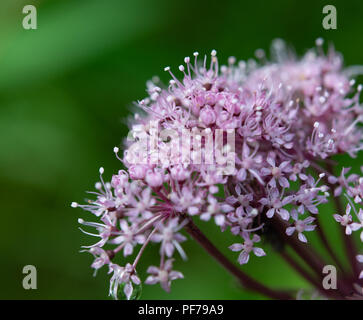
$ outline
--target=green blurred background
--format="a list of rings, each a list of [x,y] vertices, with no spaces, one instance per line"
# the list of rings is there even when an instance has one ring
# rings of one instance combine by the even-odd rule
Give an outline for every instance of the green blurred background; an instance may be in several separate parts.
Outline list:
[[[316,38],[322,36],[344,54],[346,65],[363,64],[363,1],[294,1],[290,0],[270,1],[216,1],[90,0],[1,0],[0,7],[0,185],[1,207],[0,264],[0,299],[107,299],[109,278],[104,269],[93,279],[91,267],[92,255],[79,252],[80,246],[94,241],[78,230],[77,217],[89,218],[86,212],[69,208],[71,201],[82,201],[98,177],[98,168],[103,165],[108,179],[121,165],[114,157],[112,148],[120,143],[127,130],[125,119],[130,113],[132,102],[145,96],[145,82],[155,74],[167,79],[162,67],[169,65],[176,70],[184,57],[198,51],[205,54],[216,48],[221,63],[225,63],[228,56],[233,55],[240,59],[251,58],[257,48],[268,49],[272,39],[279,37],[288,41],[300,54],[313,45]],[[186,279],[173,282],[171,294],[164,293],[158,286],[144,286],[142,299],[228,299],[261,298],[259,295],[242,290],[227,273],[191,240],[183,244],[189,257],[188,262],[176,261],[176,269],[184,273]],[[307,284],[288,267],[268,245],[268,256],[258,259],[254,258],[244,269],[255,277],[272,286],[283,288],[309,288]],[[325,31],[322,27],[322,7],[327,4],[336,4],[338,15],[338,30]],[[28,4],[36,5],[38,12],[38,29],[26,31],[22,27],[22,7]],[[22,267],[29,264],[36,265],[38,272],[38,290],[24,290],[22,286]],[[231,235],[220,233],[214,224],[198,224],[222,249],[236,241]],[[335,225],[331,224],[331,207],[325,209],[325,222],[330,228],[329,235],[338,251],[342,252]],[[157,263],[156,246],[145,251],[144,262]],[[358,168],[359,158],[350,164]],[[142,276],[146,263],[140,262]],[[342,158],[344,165],[349,165],[348,159]],[[235,254],[228,252],[229,257],[237,258]]]

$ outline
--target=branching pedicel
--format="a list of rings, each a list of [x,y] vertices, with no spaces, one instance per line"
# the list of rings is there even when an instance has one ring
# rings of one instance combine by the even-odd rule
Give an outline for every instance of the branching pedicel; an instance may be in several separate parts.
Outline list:
[[[91,267],[97,270],[106,264],[111,274],[110,294],[116,299],[124,295],[127,299],[135,298],[140,281],[136,269],[145,249],[152,242],[159,244],[160,261],[158,266],[149,266],[145,285],[158,283],[168,292],[172,281],[183,277],[182,273],[172,270],[174,256],[186,257],[182,244],[187,238],[180,232],[184,229],[246,288],[260,292],[270,298],[283,299],[294,298],[294,294],[271,289],[256,281],[227,259],[197,227],[192,220],[213,220],[222,231],[228,229],[238,238],[228,248],[237,253],[236,258],[240,265],[248,263],[252,255],[261,257],[266,254],[260,241],[261,237],[269,241],[271,233],[281,243],[293,249],[309,266],[308,271],[283,248],[278,250],[282,257],[314,286],[321,296],[331,298],[362,298],[363,255],[359,255],[352,239],[347,236],[358,230],[362,230],[360,239],[363,243],[363,210],[358,207],[363,199],[363,178],[356,174],[348,175],[349,168],[343,168],[340,175],[334,176],[333,167],[337,165],[330,157],[347,152],[353,158],[362,147],[362,131],[359,125],[362,119],[362,109],[358,102],[362,86],[355,87],[354,68],[342,70],[342,57],[331,48],[324,55],[322,39],[317,39],[317,48],[309,51],[300,60],[292,55],[281,40],[276,40],[272,47],[273,62],[267,62],[262,51],[257,51],[258,60],[242,61],[236,65],[235,58],[229,58],[228,65],[219,67],[216,52],[212,51],[210,64],[207,68],[207,58],[200,64],[197,51],[194,62],[187,56],[179,69],[182,75],[180,80],[166,67],[172,78],[167,86],[158,85],[157,80],[147,82],[149,96],[137,103],[143,114],[135,114],[129,137],[121,160],[118,147],[113,150],[127,169],[114,174],[110,183],[105,183],[102,177],[104,169],[100,168],[100,181],[96,185],[96,200],[89,200],[85,206],[72,202],[72,207],[81,207],[99,218],[100,222],[89,222],[79,219],[79,224],[96,228],[97,243],[84,248],[96,257]],[[337,211],[330,217],[341,224],[351,270],[345,270],[328,241],[319,221],[320,205],[331,200],[337,204]],[[317,232],[325,248],[344,276],[338,277],[338,290],[324,290],[322,286],[322,270],[326,263],[307,242],[307,233]],[[198,161],[198,146],[204,148],[202,153],[207,159],[207,141],[209,137],[216,139],[221,130],[234,134],[232,142],[222,134],[223,152],[227,154],[226,160],[214,162]],[[138,247],[135,261],[119,265],[123,258],[131,256]],[[190,139],[178,139],[183,132],[191,132]],[[348,204],[344,213],[341,200]],[[220,170],[228,166],[229,173]]]

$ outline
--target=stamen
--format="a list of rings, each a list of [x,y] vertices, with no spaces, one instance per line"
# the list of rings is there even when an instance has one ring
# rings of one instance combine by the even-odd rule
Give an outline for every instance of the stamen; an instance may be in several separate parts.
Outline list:
[[[113,153],[114,152],[117,159],[121,162],[122,162],[122,160],[119,156],[118,154],[119,150],[119,148],[118,147],[114,147],[113,149]]]

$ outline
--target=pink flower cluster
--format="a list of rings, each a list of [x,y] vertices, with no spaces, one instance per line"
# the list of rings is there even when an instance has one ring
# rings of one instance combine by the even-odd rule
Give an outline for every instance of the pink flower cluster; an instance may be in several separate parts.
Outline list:
[[[336,186],[334,193],[335,197],[339,197],[342,192],[342,190],[346,190],[344,195],[347,200],[346,210],[344,214],[334,214],[333,217],[341,226],[345,228],[345,234],[349,236],[355,231],[360,231],[360,240],[363,244],[363,209],[360,207],[358,211],[356,206],[362,205],[363,197],[363,177],[356,174],[351,174],[347,176],[351,168],[343,168],[339,177],[331,176],[329,177],[329,181],[331,184]],[[358,254],[356,257],[358,263],[363,263],[363,255]],[[359,279],[363,279],[363,269],[359,275]],[[363,165],[360,170],[363,172]]]
[[[297,236],[301,242],[307,242],[306,232],[316,229],[314,223],[321,204],[328,202],[329,186],[320,182],[327,179],[333,185],[337,184],[336,194],[347,188],[347,194],[360,204],[363,194],[362,178],[326,175],[320,161],[344,152],[354,157],[362,147],[362,131],[358,124],[362,119],[362,108],[358,105],[361,88],[343,70],[341,56],[331,49],[326,55],[322,51],[322,42],[299,59],[290,54],[281,41],[275,41],[273,48],[274,61],[268,62],[251,60],[237,62],[234,57],[228,58],[228,64],[220,66],[214,49],[211,54],[210,64],[205,56],[201,63],[195,51],[194,60],[187,56],[179,67],[180,77],[171,72],[169,66],[164,69],[172,75],[168,85],[161,85],[156,79],[147,83],[148,97],[138,102],[140,112],[135,115],[123,157],[119,157],[119,149],[115,147],[114,152],[127,168],[112,176],[111,182],[103,182],[103,167],[100,171],[100,181],[96,185],[95,199],[84,205],[73,202],[71,207],[80,207],[92,213],[99,221],[90,223],[79,218],[79,224],[96,229],[96,233],[83,232],[99,238],[95,244],[84,248],[96,257],[91,267],[97,270],[106,264],[111,274],[110,294],[117,298],[120,287],[128,300],[133,297],[134,289],[141,281],[135,269],[146,247],[153,242],[159,246],[159,266],[149,266],[146,284],[158,283],[168,292],[172,280],[183,278],[181,273],[173,270],[172,263],[176,256],[186,259],[182,243],[188,239],[181,232],[191,219],[211,220],[223,231],[229,229],[238,239],[229,249],[239,252],[238,263],[243,264],[248,262],[252,253],[260,258],[267,253],[255,245],[263,239],[264,231],[274,223],[284,223],[287,236]],[[232,130],[234,134],[233,146],[227,142],[223,150],[234,159],[232,172],[227,175],[220,172],[217,164],[183,162],[182,155],[184,145],[180,139],[158,136],[155,142],[158,152],[148,152],[148,147],[140,141],[155,141],[154,122],[157,130],[179,132],[184,129],[194,133],[194,138],[202,146],[206,144],[203,134],[216,135],[217,130]],[[347,228],[347,233],[363,228],[362,211],[357,212],[358,222],[352,223],[349,207],[345,216],[334,215],[335,219]],[[134,256],[133,262],[122,261],[118,254],[121,250],[125,259]],[[196,150],[188,144],[191,155]],[[147,154],[141,160],[139,154]],[[313,169],[318,172],[314,178]]]

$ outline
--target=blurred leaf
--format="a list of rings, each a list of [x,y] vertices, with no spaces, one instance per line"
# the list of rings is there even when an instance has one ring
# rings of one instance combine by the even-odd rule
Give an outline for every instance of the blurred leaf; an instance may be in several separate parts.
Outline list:
[[[81,0],[77,1],[61,1],[43,13],[41,5],[38,10],[38,30],[16,32],[7,39],[7,43],[0,47],[0,88],[7,88],[12,86],[31,85],[38,81],[43,80],[79,66],[87,60],[117,45],[125,45],[131,38],[146,32],[158,25],[158,9],[154,6],[147,6],[147,12],[145,8],[148,1],[128,1],[110,0],[106,1],[92,0]]]

